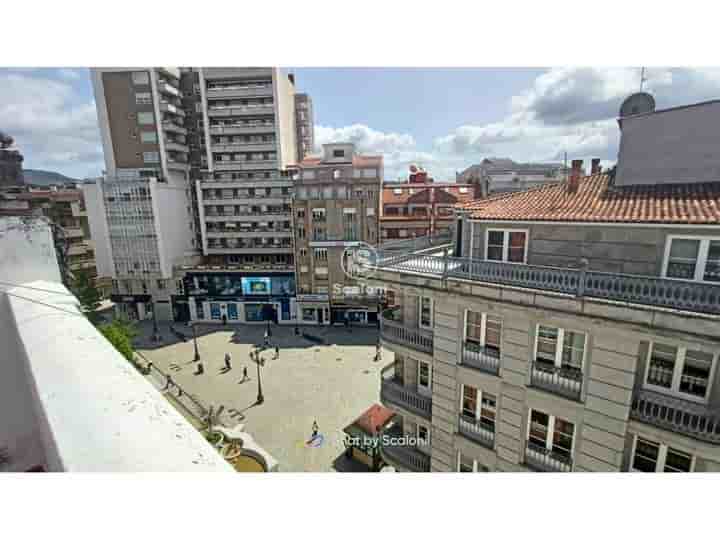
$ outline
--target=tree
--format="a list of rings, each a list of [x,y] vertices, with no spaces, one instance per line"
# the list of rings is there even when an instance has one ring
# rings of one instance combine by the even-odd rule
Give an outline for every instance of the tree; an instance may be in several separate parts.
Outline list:
[[[133,325],[129,320],[118,318],[111,322],[100,325],[98,329],[105,337],[126,359],[135,364],[134,355],[134,349],[132,343],[132,338],[136,336],[137,332]]]
[[[100,317],[97,311],[101,302],[101,295],[96,287],[92,277],[87,270],[78,270],[74,275],[71,287],[72,291],[79,300],[82,311],[94,325],[100,321]]]

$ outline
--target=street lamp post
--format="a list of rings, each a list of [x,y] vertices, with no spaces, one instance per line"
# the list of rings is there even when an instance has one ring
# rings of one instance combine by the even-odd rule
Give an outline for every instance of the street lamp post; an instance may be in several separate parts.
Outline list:
[[[194,359],[195,363],[200,361],[200,356],[198,348],[197,340],[195,323],[194,322],[191,326],[193,331],[194,353]]]
[[[260,353],[256,349],[255,354],[255,362],[257,367],[258,387],[257,404],[262,404],[264,401],[264,397],[262,391],[261,383],[260,364]]]

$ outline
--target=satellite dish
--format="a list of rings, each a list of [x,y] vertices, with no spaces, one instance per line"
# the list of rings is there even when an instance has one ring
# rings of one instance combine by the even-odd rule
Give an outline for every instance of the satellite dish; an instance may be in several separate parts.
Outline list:
[[[415,173],[418,171],[418,167],[414,164],[411,164],[409,168],[410,172],[414,174]]]
[[[655,100],[651,94],[644,92],[638,92],[626,98],[621,105],[619,114],[621,118],[629,116],[651,112],[655,111]]]

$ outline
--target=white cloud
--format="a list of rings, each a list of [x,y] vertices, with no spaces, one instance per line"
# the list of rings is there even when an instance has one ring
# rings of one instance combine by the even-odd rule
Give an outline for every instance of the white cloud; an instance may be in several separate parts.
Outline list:
[[[68,81],[49,78],[45,73],[0,72],[0,128],[15,138],[16,144],[26,157],[26,168],[45,168],[70,174],[87,175],[98,172],[104,167],[94,102],[81,100],[77,92]]]

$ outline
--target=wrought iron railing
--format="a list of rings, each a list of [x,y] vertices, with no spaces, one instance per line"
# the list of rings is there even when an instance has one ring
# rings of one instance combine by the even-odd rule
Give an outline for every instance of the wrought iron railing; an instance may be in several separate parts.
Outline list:
[[[381,451],[385,460],[399,465],[414,472],[430,472],[430,456],[413,446],[405,445],[385,444],[381,446]],[[405,437],[399,426],[395,425],[383,432],[383,440],[401,440]]]
[[[432,331],[406,326],[395,318],[398,312],[398,308],[390,308],[382,312],[380,323],[380,332],[382,339],[391,342],[418,350],[429,354],[433,354],[433,335]]]
[[[499,371],[500,357],[498,353],[491,349],[484,347],[472,342],[464,342],[460,364],[475,369],[494,375],[498,375]]]
[[[709,443],[720,444],[720,413],[710,409],[705,405],[643,389],[635,389],[630,415],[633,419]]]
[[[495,428],[493,424],[483,423],[480,420],[468,417],[460,413],[459,418],[459,433],[491,449],[494,447],[495,435]]]
[[[583,380],[583,375],[582,371],[572,368],[555,366],[548,363],[535,361],[532,365],[531,382],[532,386],[575,400],[580,400]]]
[[[646,276],[598,272],[579,269],[552,267],[423,254],[403,254],[398,259],[390,252],[376,261],[375,268],[434,275],[446,279],[462,279],[556,292],[581,297],[599,298],[616,301],[672,308],[700,312],[720,314],[720,286],[712,283],[686,281]]]
[[[572,472],[572,458],[552,450],[528,440],[525,455],[525,464],[532,469],[541,472]]]
[[[381,401],[393,404],[416,414],[429,419],[431,417],[432,403],[431,397],[420,394],[417,390],[410,387],[405,386],[400,376],[396,373],[394,364],[390,364],[381,371]]]

